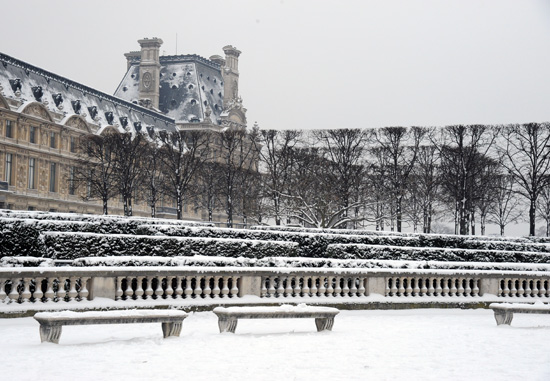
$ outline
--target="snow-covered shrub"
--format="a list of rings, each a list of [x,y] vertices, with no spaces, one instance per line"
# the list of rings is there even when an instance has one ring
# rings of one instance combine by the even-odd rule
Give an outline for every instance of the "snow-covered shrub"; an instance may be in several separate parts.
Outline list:
[[[409,247],[383,246],[356,244],[334,244],[327,247],[327,253],[330,258],[347,259],[363,259],[396,260],[431,261],[476,262],[498,262],[521,263],[550,263],[550,255],[546,253],[509,251],[487,250],[475,250],[451,248],[425,248]]]
[[[23,256],[21,257],[6,257],[0,258],[0,267],[53,267],[55,262],[51,259],[45,258],[39,258],[33,257]]]
[[[128,235],[117,234],[112,235],[84,233],[46,232],[40,235],[43,257],[58,259],[71,259],[83,257],[120,256],[191,256],[195,255],[260,258],[268,256],[295,256],[295,250],[296,244],[289,242],[283,242],[248,240],[209,238]]]

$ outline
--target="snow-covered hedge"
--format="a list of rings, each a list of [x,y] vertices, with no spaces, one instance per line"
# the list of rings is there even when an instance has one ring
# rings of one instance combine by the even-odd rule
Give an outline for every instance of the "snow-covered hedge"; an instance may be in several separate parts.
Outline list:
[[[117,215],[98,215],[67,213],[59,213],[36,211],[16,211],[0,209],[0,218],[32,219],[39,220],[72,221],[95,222],[102,223],[115,221],[129,224],[137,226],[143,224],[160,224],[167,225],[190,226],[209,226],[213,228],[214,224],[206,222],[179,220],[141,217],[128,217]]]
[[[191,256],[195,255],[258,258],[273,256],[283,257],[288,256],[295,256],[296,244],[289,242],[259,241],[247,240],[185,237],[148,236],[116,234],[112,235],[84,233],[46,232],[41,234],[40,239],[42,246],[42,256],[47,258],[60,259],[73,259],[83,257],[122,256]]]
[[[350,243],[389,246],[426,247],[435,247],[488,250],[550,252],[550,245],[525,241],[506,241],[502,240],[488,241],[478,241],[471,237],[449,236],[449,240],[436,235],[432,236],[427,234],[413,236],[403,235],[392,235],[388,236],[368,234],[342,234],[311,232],[278,231],[266,229],[249,230],[245,229],[209,228],[186,227],[155,225],[142,225],[136,230],[140,234],[149,235],[162,234],[171,236],[226,238],[290,241],[298,243],[298,255],[302,257],[321,258],[330,256],[326,251],[329,244],[346,244]],[[339,232],[334,229],[330,232]]]
[[[33,257],[23,256],[21,257],[6,257],[0,258],[0,267],[53,267],[55,262],[51,259],[45,258],[39,258]]]
[[[330,258],[347,259],[363,259],[396,260],[433,261],[474,262],[488,262],[529,263],[550,263],[550,255],[546,253],[509,251],[485,250],[474,250],[451,248],[427,248],[388,246],[367,245],[361,244],[335,244],[327,246],[327,254]]]

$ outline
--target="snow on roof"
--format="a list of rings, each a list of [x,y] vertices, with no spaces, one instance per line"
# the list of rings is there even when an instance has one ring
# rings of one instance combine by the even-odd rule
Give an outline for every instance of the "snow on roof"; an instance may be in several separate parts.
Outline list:
[[[52,116],[58,116],[59,120],[67,120],[70,115],[79,115],[88,123],[97,126],[97,129],[110,125],[117,126],[120,130],[127,120],[127,130],[132,132],[135,123],[141,123],[144,131],[146,126],[153,126],[157,129],[175,131],[174,119],[135,104],[130,101],[107,94],[39,68],[9,56],[0,53],[0,94],[7,99],[12,99],[18,101],[18,112],[23,111],[29,105],[33,103],[39,103],[48,110]]]

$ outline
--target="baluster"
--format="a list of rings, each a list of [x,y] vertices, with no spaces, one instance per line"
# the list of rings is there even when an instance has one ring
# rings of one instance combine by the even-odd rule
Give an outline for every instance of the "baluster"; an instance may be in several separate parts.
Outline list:
[[[435,278],[436,283],[435,294],[438,296],[442,296],[443,289],[442,288],[442,283],[443,279],[441,278]]]
[[[174,291],[172,285],[174,277],[172,276],[167,276],[166,279],[167,286],[165,291],[166,299],[170,299],[174,293]]]
[[[0,279],[0,301],[4,302],[7,296],[5,289],[6,279]]]
[[[292,296],[293,289],[292,286],[292,278],[290,277],[286,277],[285,282],[285,288],[284,295],[285,297]]]
[[[238,281],[239,277],[236,277],[236,276],[232,278],[232,287],[230,291],[231,298],[232,297],[236,297],[238,294],[239,289],[238,288]]]
[[[521,279],[518,279],[518,283],[517,296],[520,297],[524,296],[525,292],[523,284],[525,282]]]
[[[357,292],[357,296],[360,297],[365,296],[366,288],[365,289],[365,284],[366,278],[361,278],[360,276],[359,281],[359,287]]]
[[[10,301],[15,301],[16,303],[19,299],[19,292],[18,288],[21,281],[21,279],[17,278],[13,278],[11,281],[11,288],[10,292],[8,296],[9,296]]]
[[[447,279],[443,278],[443,295],[446,296],[452,296],[449,294],[450,290],[448,284],[449,283],[449,279]]]
[[[544,285],[543,287],[545,291],[543,294],[545,296],[550,296],[550,282],[549,280],[545,280],[547,281],[544,281]]]
[[[45,302],[50,302],[54,300],[55,294],[53,290],[54,278],[49,277],[51,278],[47,278],[47,285],[45,295],[44,293],[45,298]]]
[[[535,279],[533,279],[532,282],[532,290],[531,294],[533,297],[537,297],[539,294],[539,287],[538,289],[539,280]]]
[[[134,293],[136,299],[140,299],[142,298],[144,294],[143,285],[143,281],[144,277],[142,276],[137,276],[136,279],[136,289]]]
[[[480,289],[479,288],[479,279],[475,278],[473,280],[473,285],[472,296],[479,296]]]
[[[40,302],[44,294],[43,295],[42,286],[42,282],[44,278],[36,278],[35,283],[34,291],[32,297],[33,297],[35,302]]]
[[[421,278],[418,280],[422,283],[422,287],[420,289],[420,295],[422,296],[426,296],[428,291],[428,289],[426,285],[428,281],[429,283],[429,278]]]
[[[144,292],[144,299],[151,299],[154,293],[154,290],[152,289],[152,285],[154,277],[150,276],[146,276],[146,288]]]
[[[268,289],[267,284],[269,283],[270,279],[270,277],[265,277],[263,278],[262,279],[261,295],[262,299],[264,297],[268,297]]]
[[[357,278],[353,277],[351,279],[351,283],[352,287],[350,289],[350,296],[355,297],[353,296],[357,296],[357,290],[358,292],[357,285]]]
[[[504,287],[502,291],[502,295],[505,297],[509,296],[511,291],[509,287],[510,280],[505,278],[503,281],[504,285]]]
[[[275,285],[274,287],[276,277],[270,277],[269,280],[269,287],[267,291],[267,293],[269,297],[273,297],[275,294]]]
[[[64,300],[67,293],[65,288],[66,284],[66,279],[62,278],[59,278],[58,281],[58,287],[56,295],[58,301],[62,301]]]
[[[342,277],[343,287],[342,292],[342,296],[345,297],[349,297],[350,291],[349,284],[350,278],[346,277]]]
[[[195,277],[196,282],[195,283],[195,287],[193,293],[194,294],[194,298],[200,298],[202,294],[202,290],[203,292],[201,285],[202,277],[198,276],[200,277]]]
[[[229,278],[225,276],[224,275],[223,280],[222,292],[221,292],[223,297],[227,297],[229,293],[228,283],[229,279]]]
[[[132,285],[133,278],[132,276],[128,276],[124,278],[126,281],[126,288],[123,293],[123,296],[124,294],[126,300],[130,300],[133,298],[134,292]]]
[[[211,297],[212,291],[211,286],[210,288],[210,283],[212,279],[212,276],[209,276],[205,277],[205,288],[204,286],[203,293],[205,298],[210,297]]]
[[[115,300],[120,300],[123,294],[122,285],[122,279],[121,277],[117,277],[116,280],[116,285]]]
[[[457,279],[453,278],[451,278],[450,281],[451,283],[450,296],[456,296],[457,294],[457,289],[456,285]]]
[[[311,297],[316,297],[318,292],[317,282],[320,281],[318,276],[313,276],[315,277],[311,277],[311,284],[310,293]]]
[[[463,284],[464,278],[458,278],[458,283],[457,296],[464,296],[464,289]]]
[[[283,297],[285,291],[284,284],[283,284],[287,279],[288,278],[279,276],[279,281],[278,286],[276,292],[277,290],[276,296],[279,297]]]
[[[471,285],[472,279],[468,278],[465,279],[465,284],[466,286],[464,290],[465,296],[471,296],[472,292]]]
[[[523,296],[534,296],[531,293],[531,287],[530,282],[531,284],[531,279],[525,279],[525,294],[524,292]]]
[[[69,286],[68,297],[69,301],[74,301],[76,296],[78,295],[78,294],[76,290],[76,278],[74,277],[70,277],[69,280]]]
[[[433,285],[435,278],[428,278],[428,282],[429,282],[427,291],[427,295],[430,296],[434,296],[435,290],[435,289]]]
[[[329,296],[333,296],[334,292],[333,283],[334,277],[330,276],[331,277],[327,277],[327,288],[326,293],[327,291],[327,297]]]
[[[82,277],[80,280],[80,284],[79,297],[81,301],[84,300],[88,300],[89,292],[87,286],[87,284],[89,277]]]
[[[509,295],[514,297],[517,296],[516,281],[517,280],[512,278],[511,281],[510,293]]]
[[[164,278],[162,276],[158,276],[156,277],[157,281],[157,285],[154,291],[154,295],[156,296],[156,299],[161,299],[164,293],[163,287],[162,286],[162,282]]]
[[[21,294],[21,301],[24,302],[30,302],[31,295],[30,288],[31,278],[23,278],[23,290]]]
[[[406,296],[411,296],[413,295],[412,292],[413,291],[412,286],[412,279],[411,277],[407,277],[406,279],[405,277],[406,284],[406,288],[405,290]]]
[[[546,290],[544,284],[544,280],[540,279],[542,280],[539,280],[539,288],[538,286],[539,291],[538,295],[542,297],[545,296],[546,292]]]
[[[309,283],[310,277],[303,277],[303,281],[302,294],[304,296],[309,296],[310,290]]]
[[[342,290],[341,285],[342,277],[335,277],[335,282],[336,280],[335,287],[335,296],[341,296]]]
[[[388,282],[391,282],[391,286],[390,290],[391,292],[391,296],[397,296],[398,291],[397,284],[397,277],[390,277],[389,279],[388,277]]]
[[[214,298],[218,298],[220,294],[221,291],[219,287],[219,281],[220,277],[218,276],[214,276],[214,287],[212,290],[212,297]]]
[[[406,286],[405,285],[405,278],[402,277],[398,277],[396,280],[396,286],[398,290],[397,293],[398,296],[405,296],[405,290]]]
[[[420,296],[420,289],[418,283],[421,281],[420,278],[410,278],[412,282],[414,282],[413,292],[413,296]]]
[[[302,278],[298,277],[294,277],[294,285],[293,296],[299,297],[301,293],[300,280]]]
[[[191,285],[192,285],[192,277],[187,276],[186,278],[185,276],[186,286],[186,287],[184,291],[185,297],[185,298],[189,298],[192,296],[193,292]]]

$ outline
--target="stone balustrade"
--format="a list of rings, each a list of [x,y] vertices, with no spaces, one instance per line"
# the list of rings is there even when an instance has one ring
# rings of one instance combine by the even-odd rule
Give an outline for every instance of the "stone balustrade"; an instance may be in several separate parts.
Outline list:
[[[91,301],[98,297],[108,298],[120,303],[144,300],[153,305],[157,302],[190,303],[194,300],[215,304],[248,296],[255,296],[268,302],[300,300],[307,299],[332,300],[336,303],[349,301],[353,303],[370,302],[376,294],[376,301],[419,300],[437,301],[440,297],[466,301],[475,301],[491,295],[491,301],[543,298],[550,298],[550,272],[509,272],[458,270],[363,269],[316,269],[208,267],[87,267],[83,268],[61,267],[57,268],[0,268],[0,313],[3,305],[12,304],[20,305]]]

